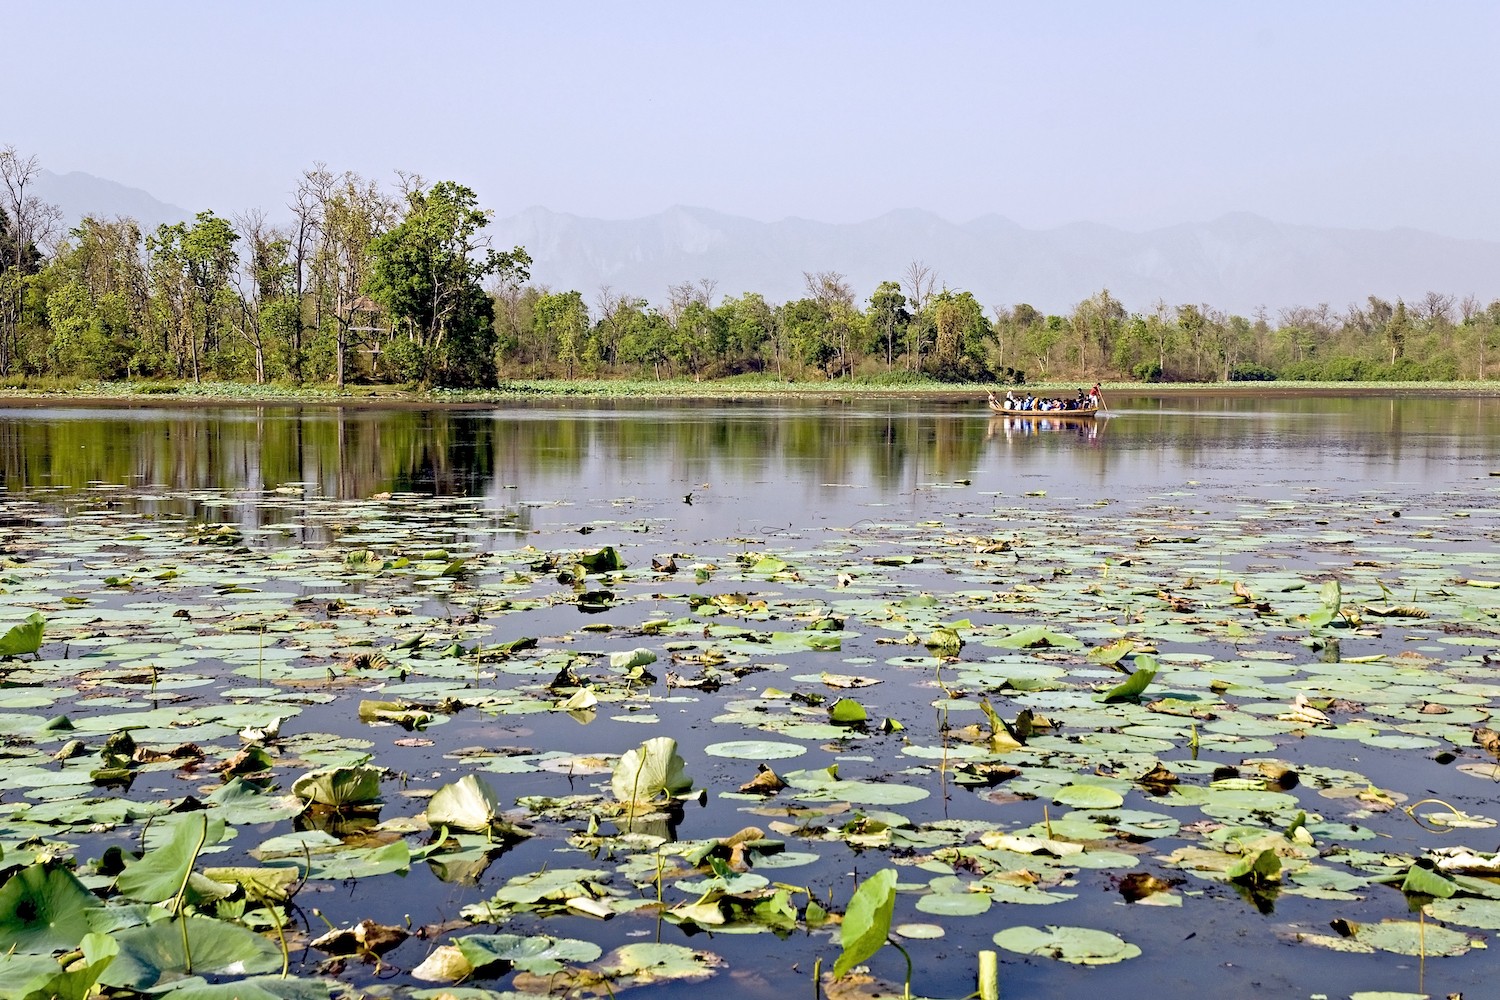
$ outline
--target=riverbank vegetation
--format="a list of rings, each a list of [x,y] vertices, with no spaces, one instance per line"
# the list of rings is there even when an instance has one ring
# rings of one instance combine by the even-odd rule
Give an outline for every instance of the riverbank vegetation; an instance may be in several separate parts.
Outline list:
[[[358,384],[482,390],[520,379],[757,380],[902,386],[939,383],[1129,380],[1144,382],[1418,382],[1490,379],[1500,352],[1500,305],[1433,291],[1414,303],[1371,296],[1342,310],[1323,304],[1236,316],[1205,303],[1150,303],[1133,311],[1104,289],[1056,315],[1024,303],[986,305],[918,260],[872,290],[856,289],[837,271],[806,271],[804,297],[776,304],[754,291],[732,292],[705,278],[658,290],[558,290],[530,282],[531,259],[523,247],[497,251],[484,234],[489,217],[472,188],[400,173],[393,188],[318,164],[299,177],[283,223],[258,210],[227,218],[205,210],[193,220],[144,232],[134,219],[88,217],[61,233],[61,212],[30,192],[40,164],[7,146],[0,150],[0,379],[9,382],[237,383],[314,389]]]

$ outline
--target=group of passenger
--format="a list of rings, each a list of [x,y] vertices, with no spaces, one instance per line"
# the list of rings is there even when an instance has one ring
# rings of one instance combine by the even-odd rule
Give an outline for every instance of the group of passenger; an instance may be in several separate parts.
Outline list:
[[[1020,397],[1008,390],[1003,404],[1005,409],[1011,411],[1034,411],[1043,412],[1089,410],[1097,409],[1100,404],[1100,386],[1096,383],[1088,393],[1079,387],[1075,398],[1069,399],[1059,397],[1047,398],[1038,397],[1030,393]]]

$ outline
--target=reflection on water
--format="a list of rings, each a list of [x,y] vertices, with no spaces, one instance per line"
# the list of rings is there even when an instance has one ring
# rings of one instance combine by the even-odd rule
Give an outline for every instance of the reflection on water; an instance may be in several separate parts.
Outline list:
[[[718,525],[729,514],[748,523],[827,515],[850,502],[907,505],[918,491],[961,482],[1002,494],[1039,488],[1062,496],[1137,495],[1192,481],[1241,493],[1293,482],[1325,482],[1336,491],[1461,484],[1494,471],[1500,439],[1500,400],[1468,397],[1117,397],[1101,420],[991,418],[982,400],[881,399],[565,402],[487,409],[395,409],[317,406],[131,407],[15,406],[0,410],[0,483],[8,490],[85,490],[110,485],[160,487],[163,507],[184,512],[199,500],[190,491],[264,491],[295,484],[310,497],[355,498],[386,492],[486,497],[501,505],[560,506],[575,494],[612,495],[680,521],[684,504],[721,500]]]

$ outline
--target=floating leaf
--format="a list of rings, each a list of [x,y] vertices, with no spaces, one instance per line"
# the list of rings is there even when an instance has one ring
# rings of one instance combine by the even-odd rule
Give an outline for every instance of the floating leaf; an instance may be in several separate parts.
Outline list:
[[[89,913],[103,905],[72,873],[59,866],[48,864],[33,864],[13,874],[0,889],[0,950],[45,953],[69,949],[77,946],[90,929]]]
[[[994,944],[1019,954],[1047,957],[1075,964],[1095,965],[1112,964],[1140,956],[1140,949],[1105,931],[1077,927],[1051,926],[1041,929],[1022,925],[1002,930],[993,936]]]
[[[760,761],[794,758],[802,755],[806,752],[806,748],[798,744],[777,741],[761,740],[745,740],[716,743],[704,747],[704,753],[711,756]]]
[[[830,719],[834,724],[847,725],[862,723],[868,720],[868,715],[864,707],[857,700],[846,698],[840,698],[830,707],[829,714]]]
[[[191,971],[198,974],[228,972],[241,974],[273,971],[281,966],[281,950],[274,941],[241,927],[205,917],[190,916],[125,929],[114,934],[112,939],[119,945],[119,953],[102,972],[98,980],[108,986],[134,990],[147,990],[167,978]]]

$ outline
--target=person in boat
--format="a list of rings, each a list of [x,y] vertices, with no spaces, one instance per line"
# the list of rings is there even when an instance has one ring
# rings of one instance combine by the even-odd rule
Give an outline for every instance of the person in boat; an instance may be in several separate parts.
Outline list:
[[[1012,391],[1008,390],[1007,393],[1004,404],[1006,409],[1013,409],[1017,408],[1017,401]]]
[[[1076,397],[1072,408],[1077,409],[1084,409],[1087,405],[1087,401],[1084,389],[1080,387],[1077,391]]]
[[[1100,384],[1096,382],[1090,391],[1088,401],[1090,408],[1096,409],[1099,407],[1101,399],[1101,389]]]

